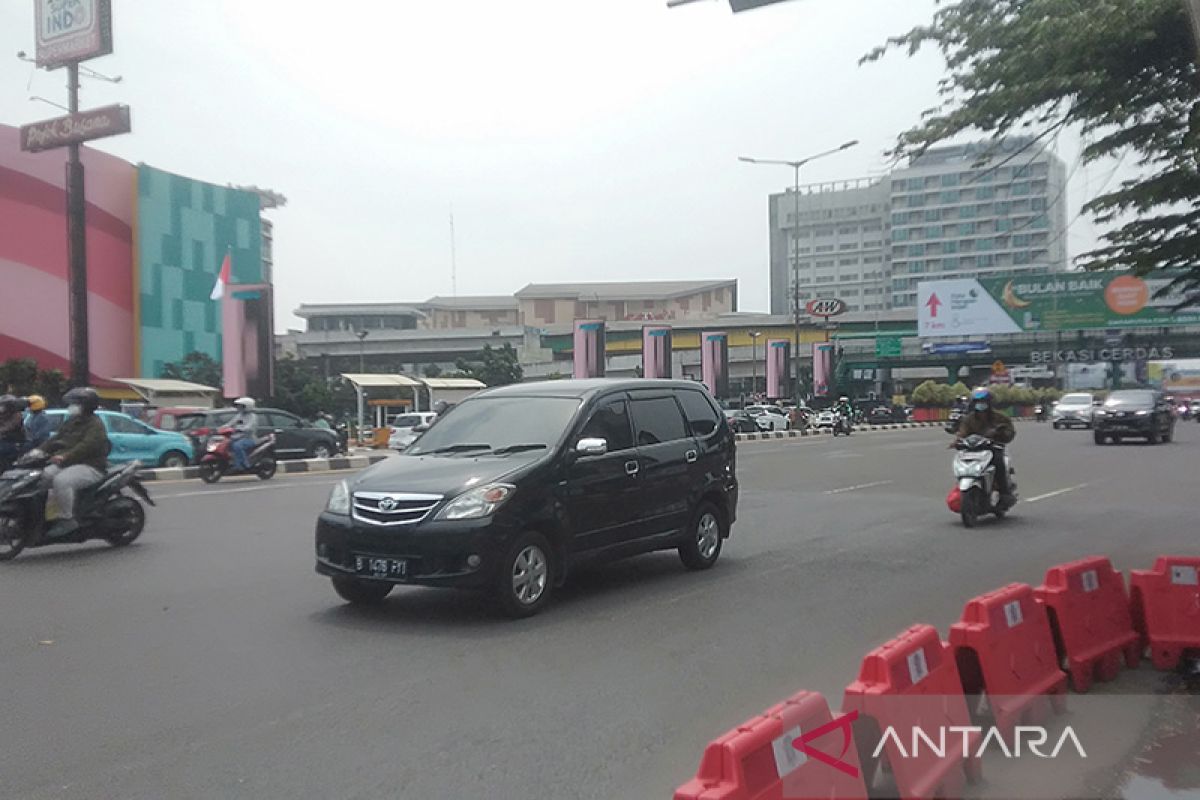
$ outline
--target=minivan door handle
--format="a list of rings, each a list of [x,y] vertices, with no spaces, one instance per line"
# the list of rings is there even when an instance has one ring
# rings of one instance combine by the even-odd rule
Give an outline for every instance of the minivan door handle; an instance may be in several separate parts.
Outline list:
[[[689,450],[686,454],[686,459],[687,463],[695,463],[698,458],[698,454],[696,450]]]
[[[640,469],[639,461],[635,460],[630,460],[625,463],[625,471],[627,475],[632,476],[637,475]]]

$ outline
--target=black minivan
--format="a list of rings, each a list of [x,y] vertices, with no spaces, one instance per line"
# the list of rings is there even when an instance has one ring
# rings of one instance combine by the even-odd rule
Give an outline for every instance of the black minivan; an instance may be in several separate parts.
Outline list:
[[[576,564],[676,548],[685,566],[698,571],[713,566],[735,520],[738,496],[735,439],[720,409],[701,384],[685,381],[596,379],[526,383],[482,391],[445,413],[402,454],[379,463],[336,486],[316,526],[316,570],[331,577],[336,593],[351,603],[379,603],[397,583],[490,590],[508,615],[522,617],[538,612]]]

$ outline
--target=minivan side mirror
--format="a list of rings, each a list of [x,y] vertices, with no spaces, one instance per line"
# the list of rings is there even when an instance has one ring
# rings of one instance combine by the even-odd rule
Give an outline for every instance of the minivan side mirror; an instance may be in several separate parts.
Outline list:
[[[583,438],[578,441],[575,450],[576,454],[580,456],[604,456],[607,452],[607,441],[602,438]]]

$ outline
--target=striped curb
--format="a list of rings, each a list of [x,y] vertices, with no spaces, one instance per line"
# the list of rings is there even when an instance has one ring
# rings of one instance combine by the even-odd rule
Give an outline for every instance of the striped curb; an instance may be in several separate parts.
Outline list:
[[[776,440],[799,438],[814,436],[827,436],[832,434],[832,428],[764,432],[753,434],[735,434],[736,441],[753,441]],[[899,423],[883,425],[862,425],[854,426],[852,430],[858,433],[885,430],[914,429],[921,428],[945,428],[945,421],[938,421]],[[1014,422],[1035,421],[1034,418],[1014,418]]]
[[[277,474],[292,474],[326,472],[362,469],[388,458],[386,454],[372,454],[360,456],[346,456],[327,459],[310,459],[281,461],[277,462]],[[199,477],[199,469],[196,465],[182,468],[159,468],[142,470],[138,474],[139,479],[146,481],[185,480]]]

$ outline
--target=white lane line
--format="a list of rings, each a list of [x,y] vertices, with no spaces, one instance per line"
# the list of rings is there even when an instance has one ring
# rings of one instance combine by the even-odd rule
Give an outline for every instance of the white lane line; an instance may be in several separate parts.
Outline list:
[[[828,495],[832,495],[869,488],[891,484],[894,482],[891,480],[878,481],[825,491],[824,494]]]
[[[307,484],[289,483],[281,483],[273,485],[267,485],[244,488],[208,490],[203,490],[171,494],[166,494],[155,496],[152,492],[151,496],[154,500],[202,496],[212,496],[264,491],[292,488],[308,488]],[[153,489],[152,484],[149,488]]]
[[[1084,488],[1089,485],[1086,483],[1057,490],[1033,497],[1027,498],[1025,502],[1035,502],[1057,496]]]

